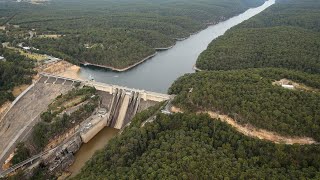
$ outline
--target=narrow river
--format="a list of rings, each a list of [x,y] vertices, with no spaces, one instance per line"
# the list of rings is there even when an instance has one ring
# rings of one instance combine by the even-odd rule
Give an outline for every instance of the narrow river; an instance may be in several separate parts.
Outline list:
[[[275,3],[275,0],[269,0],[259,7],[250,9],[243,13],[230,19],[215,25],[213,25],[183,41],[178,42],[174,47],[166,51],[160,52],[153,58],[130,70],[125,72],[115,72],[98,68],[86,67],[82,67],[80,71],[80,77],[86,79],[91,75],[96,81],[111,84],[115,84],[133,88],[148,90],[162,93],[166,93],[171,84],[179,77],[187,73],[194,73],[193,66],[201,52],[205,50],[211,41],[224,34],[227,30],[236,25],[263,11],[268,7]],[[86,161],[89,160],[96,150],[102,149],[108,142],[113,137],[117,134],[118,130],[106,127],[87,144],[84,144],[77,153],[75,163],[70,167],[70,171],[73,175],[77,174]]]
[[[91,75],[95,80],[95,81],[124,86],[132,88],[141,89],[162,93],[166,93],[171,84],[179,77],[187,73],[194,73],[193,66],[201,52],[205,50],[210,42],[223,34],[232,27],[240,23],[261,12],[271,5],[275,3],[275,0],[269,0],[259,7],[250,9],[239,15],[229,19],[216,25],[209,26],[209,27],[183,41],[178,42],[174,47],[166,51],[159,52],[156,56],[132,69],[125,72],[116,72],[98,68],[86,67],[82,67],[80,71],[80,77],[86,79]]]
[[[80,149],[75,155],[75,162],[70,166],[69,170],[71,173],[71,177],[73,177],[78,173],[85,164],[93,155],[96,151],[101,149],[107,145],[107,144],[111,138],[115,136],[119,131],[119,130],[112,128],[108,127],[106,127],[98,133],[92,140],[87,143],[82,145]]]

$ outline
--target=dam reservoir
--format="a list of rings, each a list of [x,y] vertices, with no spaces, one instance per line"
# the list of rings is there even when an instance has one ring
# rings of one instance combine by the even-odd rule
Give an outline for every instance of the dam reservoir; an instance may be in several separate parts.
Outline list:
[[[85,66],[80,69],[79,76],[83,79],[88,79],[93,78],[97,82],[101,82],[109,84],[114,84],[127,87],[146,90],[161,93],[167,93],[168,89],[175,80],[186,73],[192,73],[195,71],[193,68],[200,53],[205,50],[210,42],[223,34],[232,27],[256,15],[275,3],[275,0],[269,0],[259,7],[249,9],[243,13],[215,25],[210,26],[196,34],[192,35],[187,39],[182,41],[177,42],[175,46],[168,50],[159,52],[156,56],[137,66],[125,72],[116,72],[104,69]],[[73,176],[78,173],[85,163],[93,154],[96,150],[100,150],[107,144],[109,140],[117,134],[118,130],[107,127],[106,126],[99,134],[94,137],[86,144],[82,145],[80,149],[76,154],[75,162],[69,169]]]
[[[141,64],[125,72],[115,72],[110,70],[85,66],[82,67],[79,73],[79,76],[84,79],[92,78],[96,81],[110,84],[114,84],[128,87],[162,93],[167,93],[168,89],[175,80],[186,73],[193,73],[194,71],[193,67],[195,64],[197,59],[201,52],[203,52],[211,41],[224,34],[227,30],[236,25],[263,11],[268,7],[275,3],[275,0],[270,0],[258,7],[249,9],[243,13],[215,25],[210,26],[196,34],[192,35],[187,39],[182,41],[178,41],[171,49],[159,52],[157,55]]]

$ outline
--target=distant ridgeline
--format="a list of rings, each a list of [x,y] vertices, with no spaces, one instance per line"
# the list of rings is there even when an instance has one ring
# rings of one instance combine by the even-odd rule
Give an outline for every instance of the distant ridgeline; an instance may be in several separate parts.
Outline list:
[[[113,0],[96,0],[92,1],[82,0],[52,0],[47,3],[39,5],[33,5],[26,3],[2,3],[0,9],[0,19],[0,23],[4,23],[10,19],[9,23],[13,25],[19,25],[19,28],[11,28],[9,34],[11,42],[16,43],[22,41],[31,46],[38,48],[41,52],[72,61],[75,63],[80,62],[86,62],[119,68],[123,68],[135,64],[150,55],[155,53],[155,48],[165,48],[173,45],[177,39],[186,37],[204,28],[209,24],[214,24],[243,12],[248,8],[259,6],[266,0],[205,0],[201,1],[187,0],[152,1],[144,0],[119,1]],[[59,35],[59,38],[34,38],[25,41],[21,36],[29,36],[28,31],[34,29],[37,35],[46,34]]]
[[[199,68],[205,70],[224,70],[250,68],[270,67],[285,68],[298,70],[313,73],[320,73],[320,0],[280,0],[274,5],[260,14],[244,22],[228,31],[224,36],[222,36],[211,43],[206,51],[201,54],[196,65]]]

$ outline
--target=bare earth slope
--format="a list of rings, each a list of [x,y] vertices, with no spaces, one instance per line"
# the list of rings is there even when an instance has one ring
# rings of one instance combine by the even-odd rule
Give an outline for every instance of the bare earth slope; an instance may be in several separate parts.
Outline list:
[[[59,84],[60,85],[54,84],[44,84],[39,82],[24,95],[9,111],[0,123],[0,160],[2,160],[3,152],[9,149],[6,147],[13,145],[14,141],[18,140],[18,141],[22,138],[21,134],[29,131],[36,120],[40,113],[44,111],[51,101],[55,98],[60,94],[66,92],[72,88],[72,86],[68,86]]]

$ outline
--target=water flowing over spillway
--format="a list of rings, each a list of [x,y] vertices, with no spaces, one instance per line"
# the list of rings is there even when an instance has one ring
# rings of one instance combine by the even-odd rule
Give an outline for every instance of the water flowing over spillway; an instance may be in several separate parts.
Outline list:
[[[154,57],[132,69],[125,72],[115,72],[108,70],[89,67],[82,67],[80,73],[80,77],[87,79],[92,76],[96,81],[111,84],[115,84],[132,88],[142,89],[162,93],[166,93],[171,84],[179,77],[187,73],[194,73],[193,66],[201,52],[205,50],[211,41],[224,34],[227,30],[236,25],[263,11],[268,7],[275,3],[275,0],[268,0],[263,5],[256,8],[252,8],[239,15],[217,24],[210,26],[196,34],[191,36],[187,39],[179,42],[169,50],[160,52]]]

